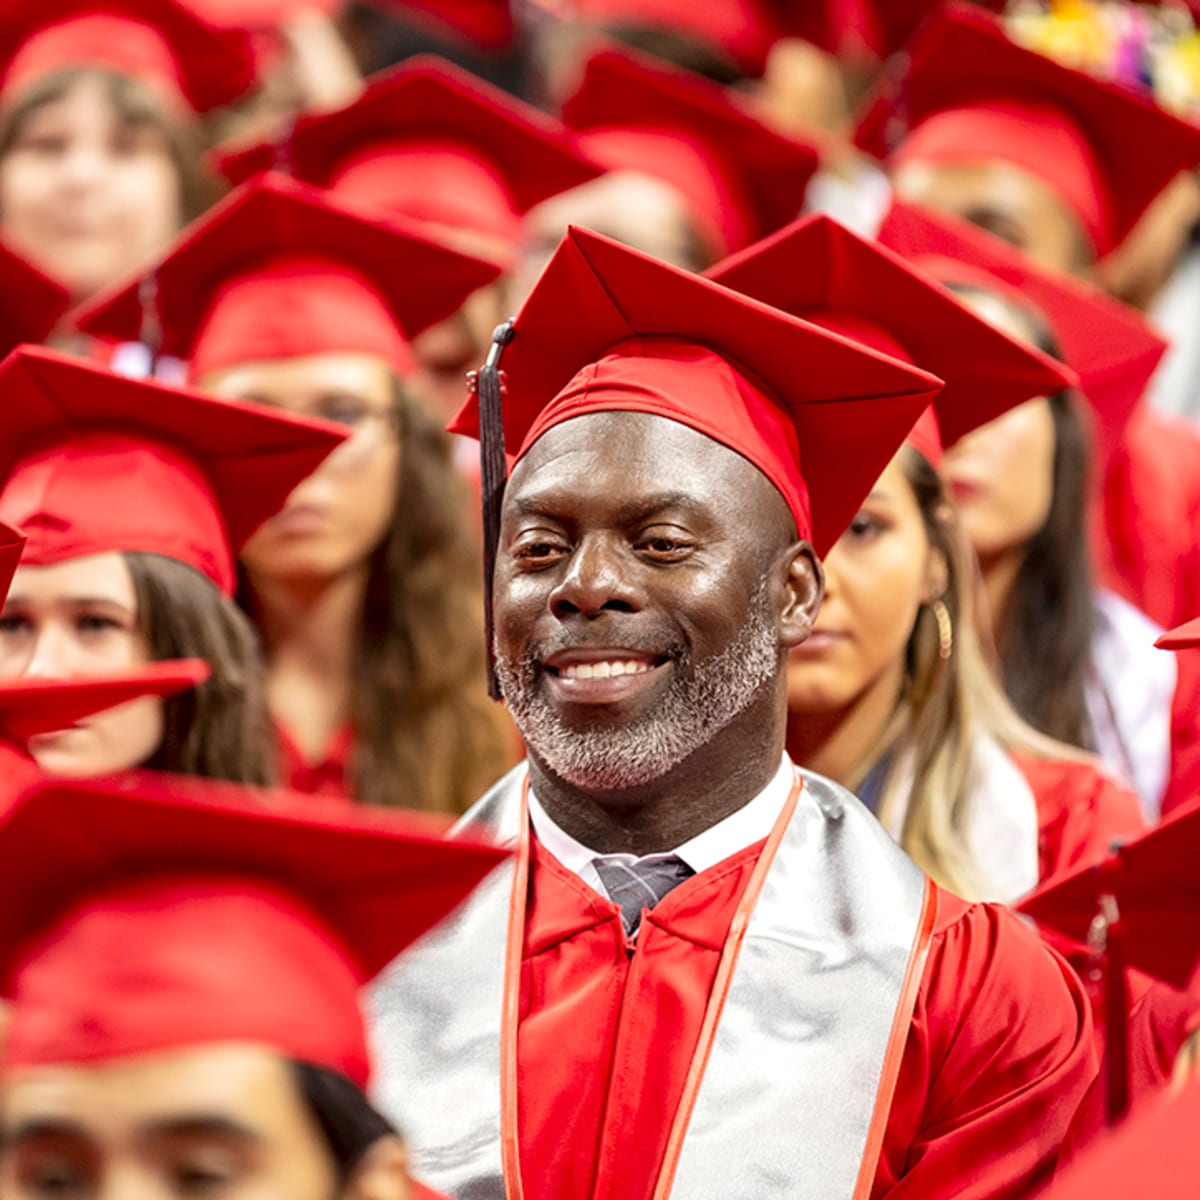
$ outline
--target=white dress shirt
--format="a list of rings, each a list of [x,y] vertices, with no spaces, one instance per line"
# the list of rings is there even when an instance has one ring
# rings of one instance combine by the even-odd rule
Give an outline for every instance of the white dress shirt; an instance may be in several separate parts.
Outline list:
[[[696,873],[709,869],[731,856],[769,836],[789,796],[793,782],[793,765],[785,753],[777,771],[765,788],[748,803],[716,824],[674,849],[640,858],[631,854],[602,855],[607,859],[629,864],[676,856]],[[555,823],[538,800],[531,786],[529,793],[530,816],[535,836],[560,864],[602,895],[608,895],[592,862],[600,853],[580,843]]]

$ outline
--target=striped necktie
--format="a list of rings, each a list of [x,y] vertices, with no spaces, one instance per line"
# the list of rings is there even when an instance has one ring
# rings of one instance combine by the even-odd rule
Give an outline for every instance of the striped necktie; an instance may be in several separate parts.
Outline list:
[[[686,863],[676,855],[656,856],[629,862],[626,856],[615,855],[594,857],[593,864],[610,899],[620,907],[626,935],[632,936],[637,930],[643,910],[650,910],[675,887],[695,873]]]

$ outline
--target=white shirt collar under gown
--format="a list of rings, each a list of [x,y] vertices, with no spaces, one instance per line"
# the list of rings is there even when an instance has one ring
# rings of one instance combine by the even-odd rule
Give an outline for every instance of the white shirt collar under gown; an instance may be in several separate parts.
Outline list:
[[[743,807],[681,845],[646,858],[676,856],[696,873],[704,871],[744,849],[767,839],[787,800],[793,781],[793,765],[785,753],[775,774],[765,788]],[[601,894],[606,894],[592,860],[599,852],[584,845],[563,830],[547,813],[531,787],[529,795],[530,819],[537,839],[559,863]],[[639,857],[628,854],[605,856],[633,864]]]

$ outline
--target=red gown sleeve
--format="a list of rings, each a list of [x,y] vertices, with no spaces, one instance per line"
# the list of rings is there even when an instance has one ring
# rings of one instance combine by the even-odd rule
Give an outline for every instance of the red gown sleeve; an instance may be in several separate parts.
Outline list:
[[[1039,880],[1042,884],[1063,872],[1104,860],[1114,842],[1127,842],[1145,832],[1146,824],[1136,794],[1111,776],[1099,764],[1073,759],[1043,759],[1015,753],[1013,757],[1033,792],[1037,806],[1039,831]]]
[[[1136,409],[1127,426],[1123,443],[1108,465],[1093,515],[1093,553],[1100,582],[1132,603],[1168,630],[1200,614],[1200,545],[1193,534],[1200,519],[1200,433],[1191,423],[1160,412],[1143,403]]]
[[[941,892],[941,910],[902,1063],[872,1197],[907,1200],[954,1197],[958,1200],[1007,1200],[1027,1196],[1051,1176],[1069,1123],[1097,1073],[1090,1016],[1082,987],[1068,966],[1010,911],[994,905],[969,905]]]
[[[1177,654],[1177,679],[1171,708],[1171,751],[1170,772],[1162,803],[1162,817],[1200,797],[1200,652],[1187,651]]]

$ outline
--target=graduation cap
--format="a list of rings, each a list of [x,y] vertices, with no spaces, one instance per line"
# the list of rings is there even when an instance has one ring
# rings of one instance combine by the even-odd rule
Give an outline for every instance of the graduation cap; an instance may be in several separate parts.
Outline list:
[[[587,230],[570,227],[513,323],[501,326],[475,392],[450,429],[480,439],[485,522],[485,592],[490,620],[491,579],[505,476],[505,448],[518,460],[545,433],[559,423],[590,413],[619,410],[649,413],[688,425],[745,457],[773,483],[788,505],[800,533],[822,555],[832,546],[941,384],[937,377]],[[503,359],[508,392],[501,404],[498,389],[499,354]]]
[[[1119,244],[1151,202],[1174,176],[1200,161],[1200,128],[1164,112],[1149,98],[1058,63],[1010,40],[997,20],[977,9],[952,3],[930,20],[910,45],[903,70],[887,75],[866,107],[854,140],[866,151],[899,165],[911,159],[954,164],[1002,159],[1048,184],[1072,211],[1099,256]]]
[[[1105,958],[1105,993],[1109,1119],[1114,1122],[1126,1111],[1128,1100],[1127,994],[1126,967],[1133,967],[1179,990],[1187,989],[1200,962],[1200,875],[1195,868],[1200,855],[1200,804],[1177,811],[1138,839],[1114,848],[1106,861],[1052,880],[1021,902],[1020,911],[1079,945],[1102,948]]]
[[[50,73],[69,68],[100,67],[149,82],[168,96],[180,97],[187,106],[199,113],[230,105],[249,91],[255,82],[255,62],[252,44],[243,33],[223,28],[209,20],[194,5],[178,0],[40,0],[0,0],[0,77],[0,94],[8,101],[23,87]]]
[[[151,381],[129,379],[82,360],[37,347],[21,347],[0,364],[0,392],[5,400],[5,437],[0,457],[0,519],[18,525],[28,537],[22,561],[39,566],[106,551],[159,553],[202,571],[227,595],[235,584],[234,554],[260,525],[281,509],[289,493],[345,438],[345,431],[329,423],[287,415],[261,405],[221,399]]]
[[[12,526],[0,521],[0,606],[9,590],[27,539],[23,532]]]
[[[879,241],[944,283],[988,288],[1011,296],[1019,307],[1034,306],[1053,332],[1066,362],[1078,374],[1079,386],[1093,411],[1098,454],[1102,459],[1122,444],[1124,428],[1167,348],[1167,343],[1138,313],[1089,284],[1040,265],[1000,239],[960,219],[896,201],[877,233]]]
[[[1125,1126],[1090,1144],[1083,1153],[1058,1172],[1052,1185],[1040,1195],[1042,1200],[1127,1200],[1138,1195],[1159,1200],[1193,1200],[1200,1163],[1195,1133],[1200,1126],[1200,1082],[1190,1081],[1182,1088],[1166,1090],[1133,1115]]]
[[[760,75],[772,46],[788,29],[788,13],[795,6],[783,0],[709,0],[705,3],[696,3],[691,0],[534,0],[541,6],[565,22],[616,27],[640,27],[688,37],[721,54],[747,74]]]
[[[39,342],[48,337],[70,306],[70,291],[46,275],[5,244],[0,243],[0,357],[22,342]]]
[[[90,784],[45,783],[24,794],[0,818],[0,978],[11,1009],[4,1050],[7,1067],[95,1063],[221,1041],[261,1042],[289,1057],[339,1071],[363,1087],[370,1073],[358,988],[457,906],[507,853],[483,843],[443,838],[448,823],[414,815],[314,808],[301,797],[186,777],[133,774]]]
[[[235,184],[260,171],[284,165],[297,179],[332,190],[341,201],[376,212],[484,234],[510,244],[520,238],[522,214],[548,197],[597,177],[601,170],[585,159],[560,123],[434,55],[424,55],[376,77],[353,103],[334,112],[300,117],[283,144],[264,144],[219,155],[216,167]]]
[[[601,50],[587,61],[578,90],[563,105],[563,118],[580,135],[581,149],[610,170],[631,169],[665,181],[680,192],[718,254],[739,249],[793,219],[801,209],[807,184],[819,166],[819,150],[772,130],[732,91],[692,74],[623,51]]]
[[[943,5],[943,0],[812,0],[798,6],[792,33],[839,57],[885,59],[901,50],[925,20]],[[974,0],[979,6],[995,10],[1003,7],[1003,0]]]
[[[881,245],[867,241],[824,214],[805,217],[707,271],[708,277],[725,286],[858,341],[902,361],[914,363],[944,379],[944,387],[910,433],[908,440],[936,467],[944,448],[1027,399],[1060,392],[1074,382],[1072,373],[1052,358],[1007,336],[975,314],[950,292]]]
[[[124,340],[148,338],[156,350],[189,361],[192,379],[233,364],[331,352],[366,352],[385,358],[401,375],[414,368],[409,339],[455,312],[472,292],[497,278],[499,265],[453,250],[418,227],[377,220],[344,209],[315,188],[273,173],[248,183],[183,232],[146,275],[103,292],[75,313],[76,327],[95,336]]]
[[[472,46],[491,51],[502,51],[513,41],[516,31],[514,5],[507,0],[365,0],[373,6],[409,21],[427,25],[439,34],[447,34]]]
[[[1155,647],[1166,650],[1182,650],[1200,647],[1200,617],[1162,634],[1155,642]]]

